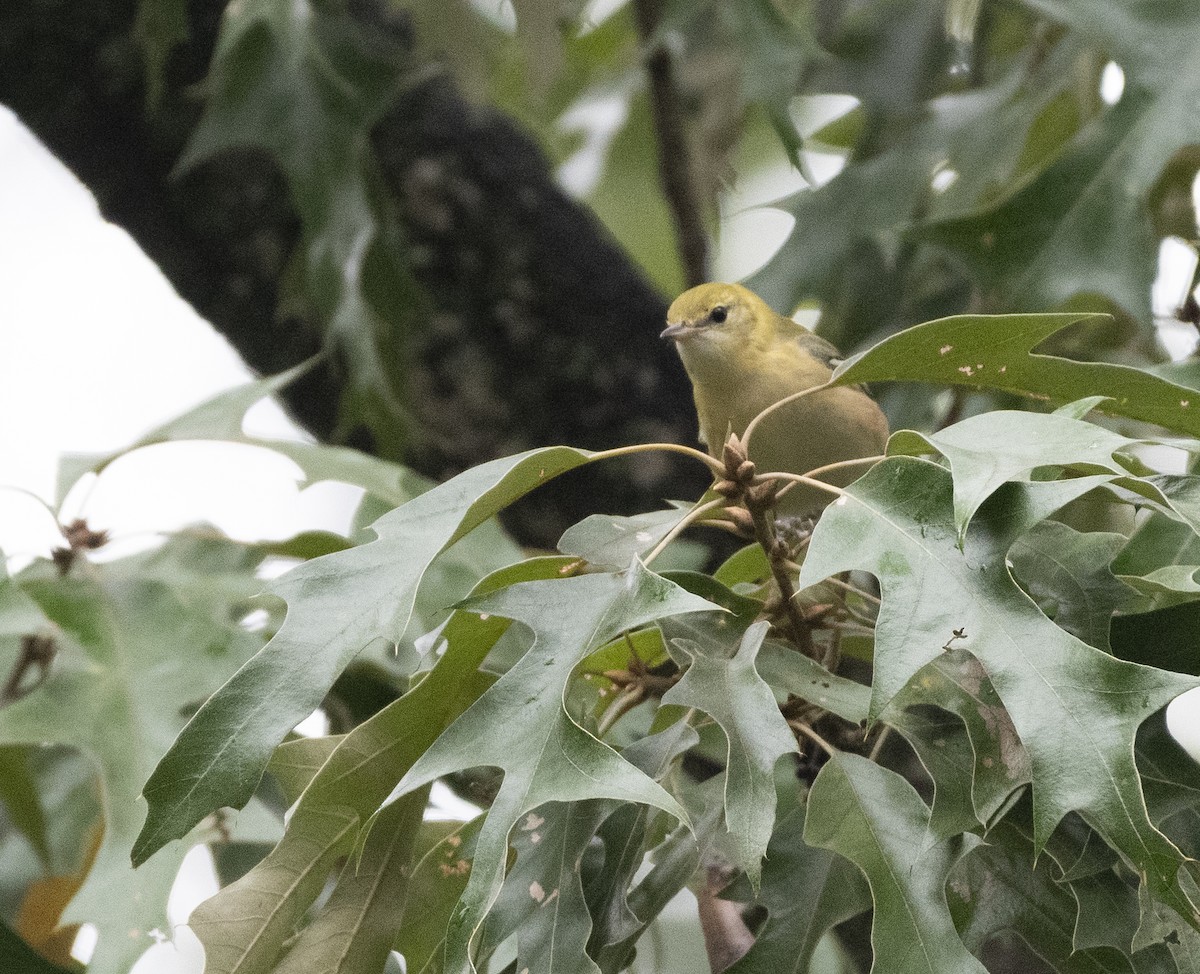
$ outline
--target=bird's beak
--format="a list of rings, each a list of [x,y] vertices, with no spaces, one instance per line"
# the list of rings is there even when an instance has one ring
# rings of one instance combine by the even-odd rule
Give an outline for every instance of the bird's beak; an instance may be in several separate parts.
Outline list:
[[[671,324],[660,333],[660,338],[665,339],[675,339],[682,335],[687,331],[687,327],[683,324]]]

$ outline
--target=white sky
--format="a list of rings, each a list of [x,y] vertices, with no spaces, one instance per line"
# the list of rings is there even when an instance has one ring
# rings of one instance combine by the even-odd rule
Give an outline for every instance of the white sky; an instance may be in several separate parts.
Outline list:
[[[112,451],[130,443],[141,434],[219,392],[253,377],[227,342],[187,305],[123,230],[101,220],[94,198],[4,107],[0,108],[0,417],[0,546],[12,559],[42,553],[59,541],[50,514],[22,490],[52,503],[58,457],[64,453]],[[167,443],[132,454],[112,465],[92,487],[72,497],[67,509],[120,538],[173,528],[203,517],[240,538],[285,537],[303,525],[345,529],[349,493],[324,484],[299,493],[300,470],[289,460],[261,448]],[[266,402],[251,413],[253,432],[275,438],[301,435],[276,405]]]

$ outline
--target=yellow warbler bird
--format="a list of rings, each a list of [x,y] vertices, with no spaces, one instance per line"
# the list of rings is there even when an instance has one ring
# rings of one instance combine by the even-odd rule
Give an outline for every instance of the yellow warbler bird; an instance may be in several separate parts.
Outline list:
[[[713,456],[720,457],[729,432],[741,435],[758,414],[786,397],[827,382],[840,355],[835,347],[795,322],[774,312],[760,297],[738,284],[710,283],[687,290],[669,308],[663,338],[673,339],[693,385],[702,441]],[[828,464],[882,454],[888,435],[887,419],[874,401],[858,387],[838,387],[807,395],[774,411],[756,425],[750,437],[749,456],[760,474],[775,472],[803,474]],[[780,498],[777,511],[787,516],[816,513],[833,498],[832,493],[798,484]],[[862,474],[866,466],[853,466],[817,475],[819,479],[842,487]]]

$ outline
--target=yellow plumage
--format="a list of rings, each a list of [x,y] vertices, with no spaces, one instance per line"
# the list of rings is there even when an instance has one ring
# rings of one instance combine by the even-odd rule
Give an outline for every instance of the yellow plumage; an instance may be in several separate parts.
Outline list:
[[[737,284],[711,283],[695,287],[681,295],[669,308],[664,336],[673,339],[693,385],[702,443],[718,458],[730,431],[742,436],[748,424],[763,410],[790,395],[827,382],[838,354],[834,346],[774,311],[754,293]],[[751,437],[750,457],[759,473],[780,472],[803,474],[830,463],[882,454],[889,433],[886,418],[874,401],[859,388],[839,387],[808,395],[773,412],[757,426]],[[790,515],[814,513],[826,504],[832,494],[799,485],[780,498],[779,513]],[[821,480],[841,486],[859,477],[865,468],[854,467],[819,475]]]

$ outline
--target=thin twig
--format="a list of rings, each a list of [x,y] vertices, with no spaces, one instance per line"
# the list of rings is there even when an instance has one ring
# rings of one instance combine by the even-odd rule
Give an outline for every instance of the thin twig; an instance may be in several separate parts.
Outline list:
[[[885,454],[871,456],[845,460],[827,464],[807,471],[805,475],[809,477],[816,477],[827,472],[853,466],[873,464],[887,458]]]
[[[837,755],[838,749],[833,746],[807,724],[799,721],[789,723],[793,728],[816,743],[832,757]]]
[[[647,49],[645,67],[649,83],[651,106],[657,141],[660,183],[674,222],[678,247],[687,285],[692,287],[708,280],[708,237],[703,223],[701,202],[697,197],[689,139],[685,127],[683,106],[676,87],[672,54],[657,36],[663,5],[662,0],[636,0],[633,4],[640,40]]]
[[[812,478],[823,485],[825,482],[818,479],[819,475],[838,469],[875,463],[886,458],[886,454],[831,463],[806,472],[803,477]],[[808,482],[796,480],[786,484],[779,492],[777,496],[781,497],[799,483]],[[790,474],[769,473],[761,476],[770,477],[794,477],[798,475]]]

